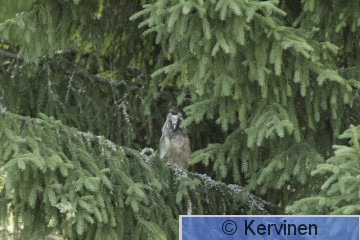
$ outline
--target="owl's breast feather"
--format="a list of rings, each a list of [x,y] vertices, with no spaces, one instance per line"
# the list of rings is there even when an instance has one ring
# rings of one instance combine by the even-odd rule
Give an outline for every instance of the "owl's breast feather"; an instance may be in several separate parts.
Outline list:
[[[185,136],[181,135],[175,135],[171,140],[171,144],[173,148],[177,148],[179,149],[183,147],[186,143],[187,139]]]

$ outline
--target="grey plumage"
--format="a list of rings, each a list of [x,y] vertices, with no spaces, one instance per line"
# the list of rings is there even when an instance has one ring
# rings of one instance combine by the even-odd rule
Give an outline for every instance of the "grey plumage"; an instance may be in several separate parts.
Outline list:
[[[185,128],[181,128],[180,126],[183,120],[181,113],[174,115],[169,113],[165,122],[162,128],[162,136],[160,140],[160,157],[164,158],[167,154],[169,163],[176,166],[184,168],[188,168],[188,161],[190,157],[190,142]]]

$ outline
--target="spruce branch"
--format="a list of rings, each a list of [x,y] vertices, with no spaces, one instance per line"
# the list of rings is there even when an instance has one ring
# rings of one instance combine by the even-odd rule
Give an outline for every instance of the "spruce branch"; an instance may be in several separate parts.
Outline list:
[[[251,215],[257,212],[264,212],[268,214],[274,214],[280,211],[274,206],[268,202],[267,202],[256,196],[247,191],[244,187],[234,184],[226,184],[220,181],[216,181],[211,178],[205,174],[202,174],[189,172],[189,176],[192,176],[197,178],[200,179],[203,184],[205,188],[212,189],[223,189],[224,191],[228,191],[233,195],[239,194],[241,193],[245,194],[246,198],[246,204],[249,208],[249,211],[246,213]]]
[[[22,56],[18,55],[14,53],[13,53],[0,49],[0,55],[3,57],[9,58],[15,60],[24,62],[22,61],[25,61],[25,58]]]
[[[72,75],[78,75],[79,77],[92,79],[100,83],[110,84],[111,85],[115,84],[118,80],[103,77],[88,73],[88,72],[78,70],[76,66],[74,64],[67,60],[68,63],[71,63],[72,66],[70,68],[66,68],[59,66],[58,66],[57,62],[53,59],[51,59],[50,62],[53,66],[57,66],[56,67],[61,69],[65,74]],[[28,60],[23,56],[10,52],[0,49],[0,56],[3,57],[18,61],[25,62]],[[144,75],[139,68],[137,68],[133,66],[129,66],[128,65],[127,70],[134,72],[134,71],[139,72],[138,77],[143,77]],[[31,60],[30,63],[32,63]]]
[[[91,227],[99,231],[110,231],[115,235],[117,229],[122,229],[130,221],[151,225],[158,229],[162,223],[159,219],[171,219],[171,227],[163,230],[176,239],[178,214],[267,214],[276,213],[276,208],[236,185],[229,185],[213,180],[208,176],[179,169],[169,168],[152,150],[147,154],[134,149],[117,145],[104,137],[80,131],[43,114],[39,114],[39,118],[32,118],[6,112],[0,115],[0,141],[4,144],[0,145],[0,164],[2,172],[7,175],[0,200],[6,200],[5,208],[0,214],[0,221],[5,222],[12,207],[28,204],[29,208],[17,209],[16,222],[24,223],[23,229],[19,229],[24,236],[35,236],[39,239],[50,233],[56,223],[57,229],[72,229],[66,237],[73,239],[80,237],[92,239]],[[134,231],[128,231],[123,238],[131,238]],[[148,231],[145,236],[151,236],[159,232]],[[48,227],[40,231],[34,224]],[[37,221],[31,221],[32,217],[36,217]],[[123,221],[125,214],[127,221]]]

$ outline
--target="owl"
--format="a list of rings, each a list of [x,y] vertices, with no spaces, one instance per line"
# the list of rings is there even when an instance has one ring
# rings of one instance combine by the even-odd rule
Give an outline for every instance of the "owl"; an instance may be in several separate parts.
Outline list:
[[[190,157],[190,142],[185,128],[181,128],[180,126],[183,120],[181,113],[174,115],[169,113],[165,122],[162,128],[162,135],[160,141],[160,158],[164,158],[166,154],[169,157],[168,162],[173,165],[183,168],[188,168],[188,161]]]

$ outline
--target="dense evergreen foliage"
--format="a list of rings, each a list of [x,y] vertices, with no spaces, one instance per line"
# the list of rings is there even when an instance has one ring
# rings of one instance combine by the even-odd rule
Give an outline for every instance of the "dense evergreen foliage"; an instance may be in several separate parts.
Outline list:
[[[0,122],[0,137],[2,144],[0,156],[3,162],[2,168],[6,179],[2,194],[1,211],[2,223],[6,224],[9,211],[14,215],[19,232],[15,234],[22,239],[42,239],[50,233],[66,236],[71,239],[177,239],[177,215],[182,214],[260,214],[267,213],[268,204],[248,193],[242,187],[215,182],[205,175],[191,174],[179,169],[172,170],[156,158],[151,150],[145,150],[140,153],[129,148],[116,145],[107,139],[64,126],[60,121],[38,114],[41,119],[20,116],[4,112]]]
[[[333,14],[326,1],[323,6],[312,1],[302,1],[300,6],[295,3],[282,3],[277,5],[275,1],[179,1],[163,0],[149,4],[132,18],[147,18],[139,25],[148,27],[144,34],[155,32],[156,41],[169,56],[171,63],[155,71],[152,75],[155,79],[164,78],[163,84],[177,78],[180,86],[191,96],[192,103],[184,109],[187,114],[187,125],[201,123],[205,118],[220,125],[225,137],[225,141],[213,143],[193,154],[192,162],[208,165],[210,160],[212,172],[218,179],[229,179],[233,182],[245,185],[270,200],[284,206],[299,198],[318,192],[316,178],[312,178],[310,173],[331,154],[330,147],[334,142],[340,131],[348,127],[350,123],[359,118],[354,114],[342,114],[356,101],[358,84],[356,79],[347,79],[348,70],[343,62],[354,62],[353,57],[341,51],[344,44],[351,44],[356,52],[359,42],[345,35],[345,42],[334,37],[332,22],[325,22],[329,14]],[[347,33],[354,35],[357,29],[350,16],[346,18],[336,12],[339,16],[337,32],[344,31],[344,27],[352,26],[352,30]],[[343,5],[343,12],[350,15],[348,7]],[[359,4],[355,4],[351,10],[359,9]],[[338,11],[339,7],[335,2],[332,7]],[[324,29],[325,23],[330,25]]]
[[[178,214],[270,214],[280,211],[296,214],[360,214],[359,181],[360,177],[359,120],[359,86],[360,2],[333,0],[260,1],[244,0],[114,0],[82,1],[78,0],[30,1],[6,1],[0,8],[0,161],[2,182],[0,219],[3,227],[13,221],[16,227],[13,233],[2,230],[5,239],[9,234],[24,239],[37,239],[53,234],[71,239],[176,239],[178,232]],[[190,172],[169,167],[160,160],[156,151],[161,134],[161,127],[169,110],[176,112],[183,111],[193,151]]]

